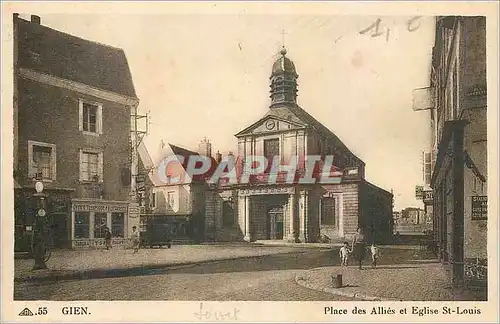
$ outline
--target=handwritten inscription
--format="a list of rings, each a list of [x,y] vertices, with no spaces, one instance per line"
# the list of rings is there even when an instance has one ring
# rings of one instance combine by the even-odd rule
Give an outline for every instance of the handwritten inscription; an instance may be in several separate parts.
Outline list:
[[[415,16],[417,17],[412,17],[407,23],[407,28],[409,32],[412,32],[416,30],[420,27],[420,20],[421,16]],[[418,24],[414,24],[417,22],[418,22]]]
[[[359,31],[359,34],[364,35],[369,35],[372,37],[377,37],[381,36],[385,34],[386,41],[389,41],[390,33],[390,28],[386,27],[384,28],[381,26],[382,20],[379,18],[369,26],[363,30]],[[407,21],[407,30],[410,32],[414,32],[420,28],[420,20],[421,16],[415,16]]]
[[[235,308],[229,311],[214,310],[209,308],[205,308],[203,303],[200,303],[199,311],[195,312],[194,315],[199,321],[238,321],[238,315],[240,311],[239,309]]]
[[[372,30],[371,37],[375,37],[383,35],[384,33],[379,31],[381,20],[379,17],[378,19],[367,28],[359,32],[361,34],[366,34]]]

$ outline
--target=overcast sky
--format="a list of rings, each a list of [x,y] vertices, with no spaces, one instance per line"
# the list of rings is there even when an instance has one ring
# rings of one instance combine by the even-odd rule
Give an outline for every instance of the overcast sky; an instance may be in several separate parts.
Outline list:
[[[124,49],[129,62],[142,113],[150,111],[151,123],[146,143],[151,154],[155,157],[160,140],[196,150],[199,140],[206,136],[213,144],[213,152],[236,151],[237,143],[234,135],[263,116],[269,108],[269,78],[273,62],[277,57],[282,44],[282,29],[289,57],[295,63],[299,77],[299,105],[335,133],[354,153],[366,162],[366,179],[387,190],[395,190],[395,211],[410,206],[422,206],[421,202],[415,199],[414,186],[422,183],[421,153],[429,147],[428,112],[412,112],[412,89],[428,86],[434,27],[434,17],[422,17],[410,26],[413,31],[409,32],[407,23],[410,17],[259,15],[41,15],[42,24],[77,36]],[[374,30],[361,35],[377,18],[381,19],[379,27],[380,36],[372,37]]]

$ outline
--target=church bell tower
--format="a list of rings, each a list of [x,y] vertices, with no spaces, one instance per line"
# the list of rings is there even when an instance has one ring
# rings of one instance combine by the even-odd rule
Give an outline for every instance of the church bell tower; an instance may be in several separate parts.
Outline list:
[[[281,106],[285,104],[290,104],[294,105],[297,104],[297,80],[298,76],[293,62],[286,56],[287,52],[284,46],[280,53],[281,56],[274,62],[272,69],[272,73],[270,78],[271,82],[270,86],[271,90],[270,93],[271,103],[270,108]]]

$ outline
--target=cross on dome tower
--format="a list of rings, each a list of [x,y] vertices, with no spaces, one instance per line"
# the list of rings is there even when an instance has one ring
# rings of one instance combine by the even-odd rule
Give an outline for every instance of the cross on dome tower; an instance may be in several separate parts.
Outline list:
[[[297,104],[297,80],[298,76],[293,62],[286,56],[287,52],[286,48],[284,46],[280,52],[280,56],[274,63],[272,69],[272,73],[270,78],[271,82],[270,86],[271,90],[271,104],[270,108],[271,108],[285,104]]]

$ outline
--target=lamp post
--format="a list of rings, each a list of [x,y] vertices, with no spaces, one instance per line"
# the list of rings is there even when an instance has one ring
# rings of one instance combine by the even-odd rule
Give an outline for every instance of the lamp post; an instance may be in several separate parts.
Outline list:
[[[34,258],[35,262],[33,270],[48,269],[44,261],[45,247],[45,231],[44,227],[46,212],[46,208],[45,195],[43,192],[43,184],[40,180],[35,183],[35,192],[34,196],[37,201],[37,210],[35,218],[34,245]]]

